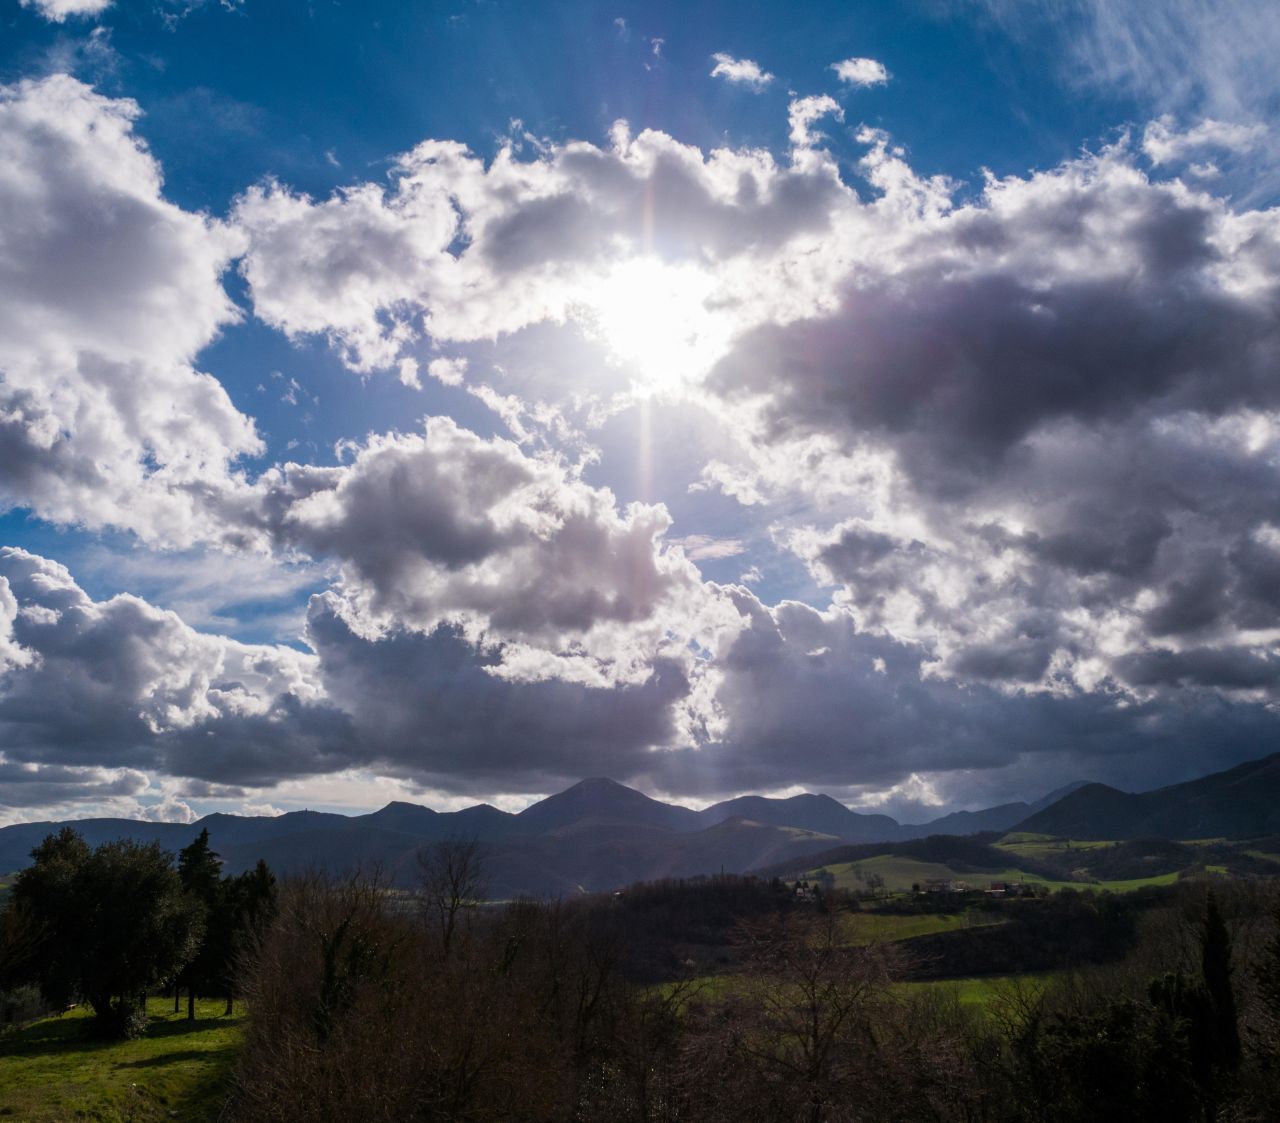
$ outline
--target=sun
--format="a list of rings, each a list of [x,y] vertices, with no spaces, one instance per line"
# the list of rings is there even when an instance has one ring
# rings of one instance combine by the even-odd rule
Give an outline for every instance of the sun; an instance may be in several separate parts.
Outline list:
[[[618,365],[631,373],[635,390],[649,394],[676,390],[699,380],[723,352],[728,333],[724,316],[711,305],[716,280],[709,273],[695,265],[672,265],[653,257],[637,257],[615,265],[583,302],[582,322],[587,333],[600,340]]]

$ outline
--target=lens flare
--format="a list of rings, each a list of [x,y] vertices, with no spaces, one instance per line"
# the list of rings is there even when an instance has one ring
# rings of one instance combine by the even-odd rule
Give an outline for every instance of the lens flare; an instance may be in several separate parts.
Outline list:
[[[632,373],[636,391],[651,393],[671,391],[699,380],[725,350],[729,333],[726,317],[711,305],[714,278],[695,266],[667,264],[653,257],[635,258],[615,266],[583,304],[581,320],[588,333],[602,341],[615,361]]]

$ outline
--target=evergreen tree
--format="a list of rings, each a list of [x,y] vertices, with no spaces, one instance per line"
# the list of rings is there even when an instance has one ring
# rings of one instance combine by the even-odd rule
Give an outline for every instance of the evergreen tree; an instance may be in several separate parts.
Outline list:
[[[1232,1073],[1240,1067],[1241,1047],[1236,1006],[1232,986],[1231,941],[1213,891],[1209,890],[1206,897],[1206,909],[1201,938],[1201,960],[1204,985],[1211,1004],[1213,1023],[1214,1060],[1217,1067]]]
[[[221,877],[221,864],[219,855],[212,851],[209,845],[208,829],[203,829],[191,844],[179,851],[178,862],[178,875],[184,890],[193,895],[196,899],[208,904],[214,900]]]
[[[202,921],[203,935],[195,954],[178,979],[178,984],[187,987],[188,1020],[195,1020],[195,999],[198,992],[206,992],[217,984],[228,952],[230,919],[227,915],[228,900],[221,876],[220,856],[211,850],[207,827],[186,847],[179,852],[178,875],[183,888],[199,910]]]

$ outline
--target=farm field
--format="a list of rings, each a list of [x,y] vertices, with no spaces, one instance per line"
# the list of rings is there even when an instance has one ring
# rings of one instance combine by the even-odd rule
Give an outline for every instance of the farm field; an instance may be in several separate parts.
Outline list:
[[[973,888],[983,889],[991,881],[1023,882],[1055,890],[1065,888],[1106,890],[1122,892],[1151,885],[1168,885],[1177,880],[1177,873],[1172,873],[1138,879],[1088,882],[1076,882],[1050,879],[1014,868],[966,871],[958,871],[944,864],[895,855],[883,855],[852,862],[835,864],[808,871],[803,876],[813,879],[823,870],[833,875],[837,889],[864,890],[870,877],[877,876],[883,879],[885,889],[890,892],[907,892],[915,885],[922,885],[930,881],[963,881]]]
[[[1052,972],[961,977],[938,980],[905,981],[892,984],[891,992],[906,999],[930,994],[953,999],[963,1006],[987,1008],[992,1002],[1020,993],[1027,995],[1039,995],[1054,976]],[[703,976],[695,980],[684,996],[685,1001],[717,1003],[750,985],[744,976],[736,973]],[[662,984],[663,991],[669,993],[674,984]]]
[[[965,912],[913,914],[902,915],[866,912],[848,914],[842,918],[842,934],[849,946],[865,946],[873,943],[888,942],[972,927],[995,925],[1004,922],[1002,917],[975,910]]]
[[[937,980],[903,982],[895,984],[893,989],[897,993],[913,996],[932,993],[944,996],[953,996],[960,1005],[987,1008],[992,1002],[1019,992],[1038,994],[1045,988],[1053,977],[1053,973],[1025,973],[1016,975],[996,975]]]
[[[998,842],[994,843],[995,847],[1023,857],[1034,858],[1058,857],[1065,851],[1085,851],[1106,848],[1115,845],[1110,841],[1064,839],[1049,835],[1020,832],[1013,832],[1003,836]]]
[[[98,1042],[83,1036],[88,1011],[79,1008],[59,1017],[44,1018],[0,1040],[0,1119],[20,1120],[24,1123],[62,1123],[71,1119],[103,1123],[149,1123],[153,1120],[177,1120],[195,1123],[217,1120],[224,1099],[228,1078],[241,1041],[242,1016],[223,1017],[224,999],[198,1000],[194,1024],[174,1012],[171,998],[148,999],[149,1026],[146,1037],[123,1042]]]

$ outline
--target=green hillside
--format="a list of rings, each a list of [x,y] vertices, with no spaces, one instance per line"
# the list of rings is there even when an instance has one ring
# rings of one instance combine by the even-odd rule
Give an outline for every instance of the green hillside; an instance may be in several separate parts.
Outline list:
[[[883,878],[883,889],[889,892],[909,892],[915,885],[922,886],[931,881],[963,882],[970,889],[986,890],[991,882],[1019,882],[1041,886],[1047,889],[1092,888],[1121,892],[1146,886],[1170,884],[1178,879],[1175,872],[1140,878],[1102,880],[1085,882],[1053,878],[1010,866],[982,869],[961,869],[939,862],[931,862],[900,855],[885,854],[852,862],[837,863],[806,871],[800,876],[817,880],[824,872],[833,876],[835,887],[853,891],[866,891],[872,877]]]

